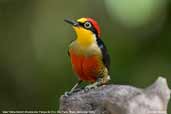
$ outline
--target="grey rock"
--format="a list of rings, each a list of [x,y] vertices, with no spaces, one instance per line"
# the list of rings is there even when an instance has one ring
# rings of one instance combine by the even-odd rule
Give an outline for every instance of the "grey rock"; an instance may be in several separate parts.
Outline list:
[[[162,77],[159,77],[153,84],[145,89],[142,89],[138,88],[128,85],[104,85],[93,90],[88,91],[88,92],[81,91],[74,93],[71,95],[67,97],[63,96],[61,96],[60,101],[60,105],[59,109],[61,113],[84,114],[167,114],[167,107],[170,97],[171,90],[168,87],[166,79]]]

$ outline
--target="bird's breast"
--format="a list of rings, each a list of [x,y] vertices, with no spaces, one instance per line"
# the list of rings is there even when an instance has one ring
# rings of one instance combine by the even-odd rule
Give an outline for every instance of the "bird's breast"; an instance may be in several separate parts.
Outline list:
[[[85,47],[81,45],[76,41],[75,41],[73,42],[72,42],[69,48],[69,52],[73,69],[79,77],[82,80],[91,81],[89,82],[94,82],[97,78],[98,75],[100,71],[104,66],[102,60],[102,54],[100,48],[99,49],[96,43],[92,43],[91,45]]]
[[[96,42],[93,43],[88,46],[85,46],[81,45],[78,41],[74,41],[70,44],[69,49],[70,52],[71,50],[73,54],[74,53],[78,55],[89,56],[93,56],[94,55],[98,56],[102,56],[102,55],[101,51]]]
[[[84,80],[92,82],[96,81],[99,71],[100,70],[102,66],[101,61],[98,56],[94,55],[90,56],[79,55],[71,51],[70,54],[72,64],[73,68],[73,69],[81,80]]]

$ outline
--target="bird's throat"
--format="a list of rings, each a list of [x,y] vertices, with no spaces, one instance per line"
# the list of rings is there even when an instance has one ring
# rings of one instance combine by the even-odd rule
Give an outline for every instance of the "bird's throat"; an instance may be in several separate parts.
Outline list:
[[[82,28],[75,28],[74,26],[74,30],[75,30],[77,35],[77,39],[76,39],[80,45],[84,46],[85,47],[89,46],[90,45],[94,42],[95,38],[94,40],[94,36],[92,32]]]

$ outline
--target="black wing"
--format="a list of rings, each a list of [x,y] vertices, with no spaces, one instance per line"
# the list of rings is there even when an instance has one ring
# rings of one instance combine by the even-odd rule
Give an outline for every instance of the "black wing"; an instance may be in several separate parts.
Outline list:
[[[102,59],[104,64],[107,68],[109,71],[110,67],[110,57],[108,53],[107,49],[103,42],[100,38],[97,38],[96,40],[98,45],[101,50],[103,57]]]

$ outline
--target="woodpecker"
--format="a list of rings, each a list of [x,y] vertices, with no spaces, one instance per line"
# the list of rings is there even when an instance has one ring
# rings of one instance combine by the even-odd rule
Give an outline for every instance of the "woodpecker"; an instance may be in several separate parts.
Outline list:
[[[76,20],[66,19],[64,21],[72,25],[72,26],[75,31],[77,36],[75,40],[70,43],[68,53],[71,60],[71,65],[72,63],[73,70],[76,74],[77,75],[79,80],[71,90],[70,93],[74,92],[75,89],[79,86],[82,81],[86,81],[91,83],[91,84],[86,86],[85,89],[90,89],[95,88],[99,86],[107,83],[110,79],[109,71],[110,63],[110,58],[106,47],[104,43],[101,38],[100,29],[99,25],[98,24],[94,19],[90,18],[81,18]]]

